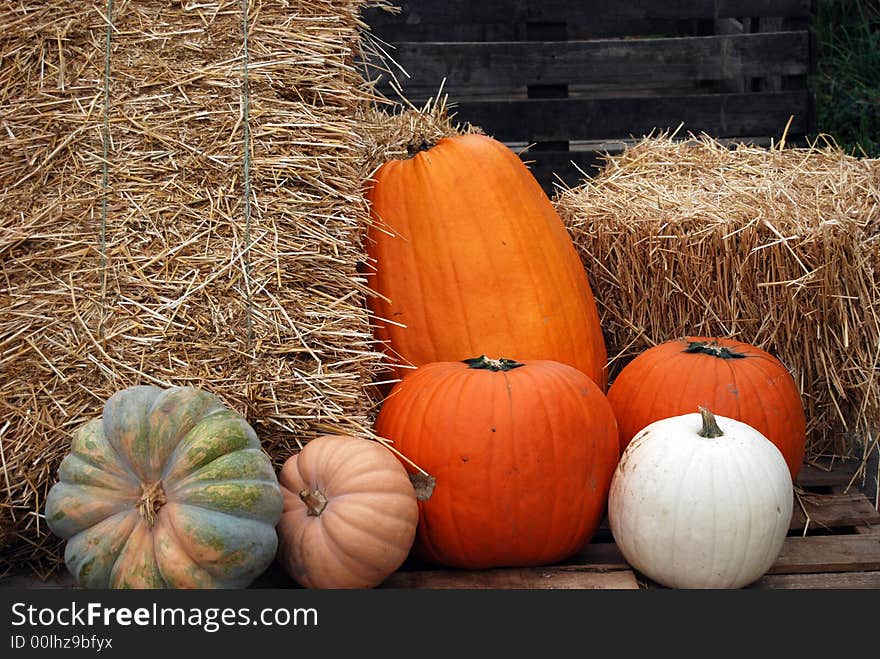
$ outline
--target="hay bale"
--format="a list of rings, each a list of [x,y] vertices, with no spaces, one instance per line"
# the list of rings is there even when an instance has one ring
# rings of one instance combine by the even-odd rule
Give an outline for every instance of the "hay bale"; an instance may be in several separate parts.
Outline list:
[[[109,33],[104,4],[85,0],[49,0],[39,3],[13,3],[0,10],[0,94],[4,108],[0,149],[0,457],[0,575],[13,568],[43,575],[58,567],[60,545],[41,520],[43,502],[75,428],[100,413],[103,402],[117,390],[134,384],[191,385],[211,391],[249,419],[277,465],[320,431],[370,434],[375,398],[369,393],[382,357],[375,347],[364,299],[368,289],[359,268],[369,214],[362,193],[363,181],[389,146],[382,144],[385,116],[370,109],[378,99],[355,65],[365,29],[359,14],[365,3],[322,0],[250,3],[246,32],[241,0],[187,3],[152,0],[115,4]]]
[[[601,174],[575,188],[560,191],[555,201],[587,268],[600,311],[608,345],[612,377],[632,357],[654,344],[688,334],[728,336],[757,345],[778,356],[791,370],[802,391],[808,419],[808,458],[824,454],[852,456],[858,447],[854,435],[876,428],[880,407],[880,203],[880,161],[850,157],[829,143],[805,148],[761,148],[743,145],[731,149],[708,137],[679,140],[663,135],[646,138],[619,156],[609,158]]]

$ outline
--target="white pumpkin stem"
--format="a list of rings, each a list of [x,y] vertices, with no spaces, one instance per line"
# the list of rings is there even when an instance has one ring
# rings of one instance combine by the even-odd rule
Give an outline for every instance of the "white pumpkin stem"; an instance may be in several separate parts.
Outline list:
[[[310,516],[319,516],[323,511],[327,504],[327,499],[320,490],[316,489],[312,490],[308,489],[304,489],[298,494],[307,508],[307,514]]]
[[[698,433],[701,437],[708,438],[716,438],[724,435],[711,411],[701,406],[699,408],[702,419],[702,428]]]
[[[143,484],[141,497],[137,505],[140,516],[152,527],[155,521],[158,511],[167,501],[161,480],[150,484]]]

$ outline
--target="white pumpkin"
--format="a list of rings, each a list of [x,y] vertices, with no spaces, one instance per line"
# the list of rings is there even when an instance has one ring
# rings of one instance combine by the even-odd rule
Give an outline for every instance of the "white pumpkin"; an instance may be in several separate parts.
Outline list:
[[[654,581],[670,588],[740,588],[757,580],[772,566],[779,554],[790,525],[793,506],[793,483],[785,460],[774,444],[751,426],[700,408],[701,412],[669,418],[652,423],[637,434],[621,456],[609,491],[608,518],[614,539],[629,564]]]

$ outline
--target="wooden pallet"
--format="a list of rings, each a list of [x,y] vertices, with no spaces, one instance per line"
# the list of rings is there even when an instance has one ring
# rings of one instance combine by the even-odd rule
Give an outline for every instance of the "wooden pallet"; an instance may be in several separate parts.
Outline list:
[[[767,574],[749,588],[761,589],[880,588],[880,514],[866,496],[850,485],[854,471],[853,466],[827,467],[806,465],[799,476],[797,499],[789,533],[778,558]],[[564,564],[537,568],[484,570],[480,571],[442,570],[406,565],[383,584],[384,588],[504,588],[647,589],[661,587],[635,571],[627,564],[614,542],[607,524],[602,525],[593,541]]]
[[[392,99],[397,96],[390,83],[393,75],[405,97],[417,105],[443,90],[459,121],[473,123],[518,151],[533,144],[522,156],[549,194],[557,176],[568,185],[576,185],[601,162],[601,143],[683,126],[681,134],[705,132],[714,137],[761,143],[780,136],[788,123],[787,142],[791,143],[814,131],[814,116],[807,76],[815,69],[816,47],[810,30],[811,0],[758,1],[754,0],[464,0],[394,0],[402,10],[397,14],[369,8],[364,19],[395,63],[382,72],[380,57],[373,58],[380,90]]]
[[[852,464],[834,467],[806,465],[799,476],[797,497],[789,534],[778,558],[766,575],[748,588],[757,589],[823,589],[880,588],[880,514],[866,496],[850,485],[854,472]],[[634,571],[626,562],[615,544],[607,524],[602,525],[594,541],[562,565],[535,568],[474,571],[440,570],[407,564],[382,585],[387,588],[466,589],[507,589],[640,589],[661,588],[657,584]]]
[[[849,487],[854,473],[853,463],[833,467],[806,465],[799,476],[797,498],[789,533],[779,557],[768,573],[749,587],[756,589],[835,589],[880,588],[880,512],[855,486]],[[510,568],[474,571],[439,569],[409,561],[382,584],[382,588],[409,589],[648,589],[660,587],[635,571],[628,565],[616,546],[607,523],[602,525],[593,541],[580,552],[562,564],[530,568]],[[65,573],[46,581],[23,575],[8,577],[0,582],[0,588],[73,588],[72,578]],[[276,563],[252,586],[256,588],[293,588],[297,586]]]

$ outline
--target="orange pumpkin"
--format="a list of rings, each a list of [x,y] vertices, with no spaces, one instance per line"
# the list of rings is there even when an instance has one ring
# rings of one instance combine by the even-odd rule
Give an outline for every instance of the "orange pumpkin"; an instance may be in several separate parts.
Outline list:
[[[376,441],[346,436],[324,435],[311,440],[301,452],[289,458],[282,468],[279,479],[284,500],[284,509],[277,528],[279,539],[278,558],[288,573],[301,586],[323,589],[370,588],[379,584],[403,563],[412,546],[418,521],[416,495],[405,469],[392,452]]]
[[[619,458],[616,423],[609,403],[596,384],[582,372],[562,363],[544,360],[517,362],[482,358],[459,362],[443,362],[422,366],[395,386],[377,416],[376,433],[393,441],[402,454],[435,478],[433,491],[429,499],[419,501],[420,520],[413,551],[424,560],[455,567],[476,568],[537,565],[555,562],[573,554],[592,538],[603,516],[612,475]]]
[[[654,421],[697,411],[700,406],[711,409],[715,414],[735,419],[755,428],[776,445],[786,459],[793,480],[797,474],[805,455],[806,421],[800,393],[794,379],[786,368],[776,357],[752,345],[725,338],[687,337],[660,344],[641,353],[623,368],[609,389],[608,398],[617,416],[622,451],[639,431]]]
[[[569,364],[590,376],[604,392],[606,384],[606,349],[590,284],[572,242],[549,199],[522,161],[504,144],[484,135],[471,134],[445,138],[409,159],[388,161],[379,169],[367,193],[375,223],[368,235],[367,252],[376,269],[369,284],[379,295],[368,298],[370,309],[377,318],[376,337],[385,343],[393,364],[418,366],[433,362],[459,360],[475,354],[502,354],[519,360],[546,359]],[[403,377],[413,369],[396,367],[396,377]]]

